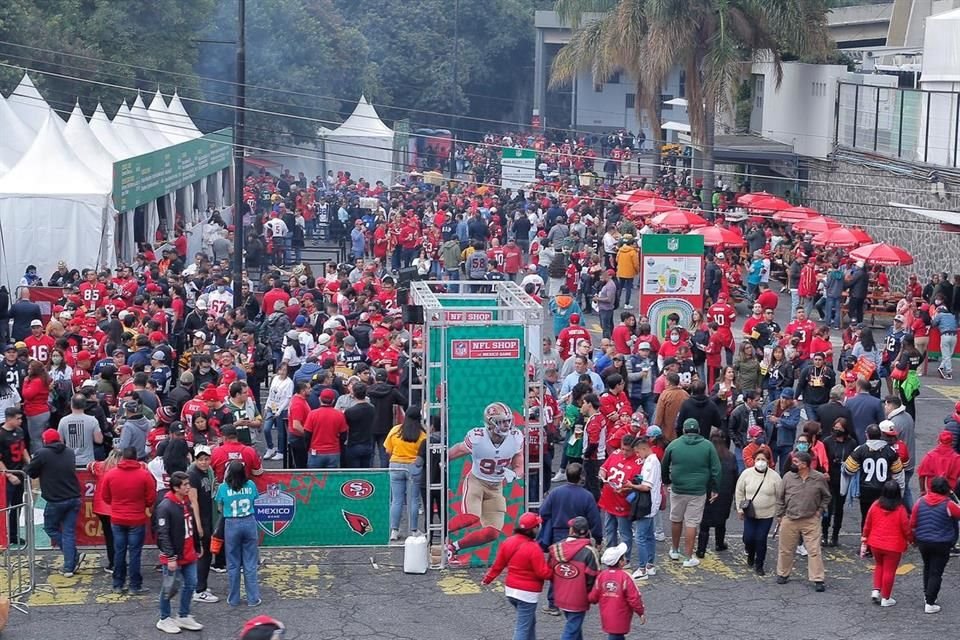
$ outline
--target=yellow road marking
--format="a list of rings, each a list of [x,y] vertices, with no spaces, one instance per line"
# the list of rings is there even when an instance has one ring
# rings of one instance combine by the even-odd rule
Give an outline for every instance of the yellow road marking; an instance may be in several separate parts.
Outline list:
[[[912,563],[907,563],[899,566],[896,572],[896,575],[901,576],[906,575],[912,572],[916,567]]]
[[[444,594],[451,596],[474,595],[481,593],[481,588],[476,579],[470,578],[465,572],[454,572],[443,576],[438,581],[438,586]]]

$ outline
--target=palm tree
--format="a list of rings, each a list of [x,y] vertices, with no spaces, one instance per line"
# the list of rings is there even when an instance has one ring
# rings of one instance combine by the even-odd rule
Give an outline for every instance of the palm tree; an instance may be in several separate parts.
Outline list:
[[[560,82],[573,76],[578,68],[592,67],[599,80],[621,68],[637,77],[639,104],[642,87],[657,90],[642,103],[650,114],[655,114],[660,88],[674,66],[686,70],[688,107],[693,143],[700,150],[704,174],[712,174],[716,110],[727,92],[735,88],[744,66],[760,54],[765,56],[775,65],[778,87],[782,77],[782,57],[786,52],[816,57],[824,55],[832,47],[826,29],[827,0],[557,0],[556,11],[577,29],[571,42],[563,48],[554,63],[552,82]],[[579,22],[589,10],[604,12],[599,20],[580,26]],[[655,138],[659,136],[659,123],[652,117]]]

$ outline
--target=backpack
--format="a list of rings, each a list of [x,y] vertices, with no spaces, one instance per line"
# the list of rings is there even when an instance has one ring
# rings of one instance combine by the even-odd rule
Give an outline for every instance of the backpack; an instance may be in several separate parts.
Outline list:
[[[548,277],[553,278],[565,278],[567,269],[569,264],[569,256],[563,252],[557,252],[548,268]]]

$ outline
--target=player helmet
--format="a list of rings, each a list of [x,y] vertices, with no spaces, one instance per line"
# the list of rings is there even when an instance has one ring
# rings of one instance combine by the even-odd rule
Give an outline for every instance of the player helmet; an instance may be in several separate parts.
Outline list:
[[[508,406],[501,402],[495,402],[487,406],[484,411],[484,424],[494,432],[503,435],[507,434],[514,426],[513,412]]]

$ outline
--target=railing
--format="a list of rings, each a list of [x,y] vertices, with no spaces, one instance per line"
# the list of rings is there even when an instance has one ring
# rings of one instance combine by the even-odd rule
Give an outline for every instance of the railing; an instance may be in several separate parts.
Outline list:
[[[10,607],[24,614],[28,613],[28,597],[35,591],[55,592],[51,586],[37,583],[37,567],[33,495],[30,479],[21,471],[10,471],[4,476],[0,476],[0,540],[0,572],[4,579],[0,584],[0,592],[9,599]],[[7,485],[12,482],[10,476],[15,477],[23,489],[21,503],[7,504]],[[10,525],[11,520],[17,522],[17,537],[12,536],[13,529]]]
[[[947,167],[958,167],[958,135],[960,131],[960,93],[952,92],[926,91],[845,83],[839,83],[835,131],[835,143],[840,147],[876,153],[887,157]]]

